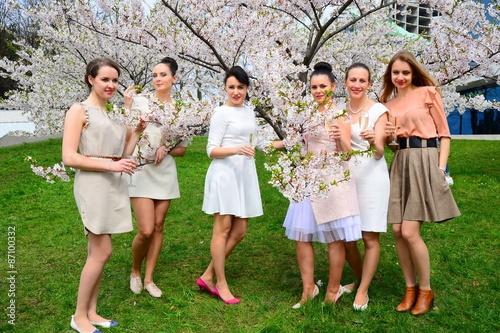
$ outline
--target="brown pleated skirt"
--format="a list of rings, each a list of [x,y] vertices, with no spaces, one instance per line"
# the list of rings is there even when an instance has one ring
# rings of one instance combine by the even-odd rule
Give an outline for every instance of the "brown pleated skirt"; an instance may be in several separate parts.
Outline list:
[[[460,213],[444,175],[438,166],[438,148],[408,148],[396,151],[390,167],[390,195],[388,217],[388,223],[393,224],[402,223],[403,220],[414,221],[437,222],[444,222],[460,215]]]

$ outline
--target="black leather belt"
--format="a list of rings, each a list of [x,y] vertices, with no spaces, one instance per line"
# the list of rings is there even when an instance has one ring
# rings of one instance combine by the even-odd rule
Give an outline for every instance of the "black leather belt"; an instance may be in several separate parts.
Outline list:
[[[401,149],[412,148],[430,148],[428,147],[436,148],[437,146],[437,138],[423,139],[419,137],[413,136],[412,137],[400,138],[399,139],[399,148]]]

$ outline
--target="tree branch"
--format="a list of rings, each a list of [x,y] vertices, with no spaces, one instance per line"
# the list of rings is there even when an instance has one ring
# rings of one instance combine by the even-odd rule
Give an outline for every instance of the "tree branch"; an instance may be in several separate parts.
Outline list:
[[[161,1],[165,7],[171,11],[185,26],[189,30],[212,51],[212,53],[216,58],[219,62],[219,66],[224,70],[227,71],[229,68],[224,61],[222,57],[211,43],[197,31],[193,27],[179,12],[177,9],[177,5],[175,8],[169,4],[166,0]]]

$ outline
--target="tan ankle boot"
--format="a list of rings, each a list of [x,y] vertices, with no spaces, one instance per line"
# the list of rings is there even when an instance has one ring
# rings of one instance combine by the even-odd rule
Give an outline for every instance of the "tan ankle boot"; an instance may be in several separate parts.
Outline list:
[[[414,306],[417,299],[418,292],[418,285],[410,287],[406,287],[405,295],[404,296],[400,304],[396,307],[396,311],[401,312],[409,311],[410,310],[412,306]]]
[[[421,315],[427,313],[434,305],[434,294],[432,290],[419,290],[417,301],[415,306],[411,313],[413,315]]]

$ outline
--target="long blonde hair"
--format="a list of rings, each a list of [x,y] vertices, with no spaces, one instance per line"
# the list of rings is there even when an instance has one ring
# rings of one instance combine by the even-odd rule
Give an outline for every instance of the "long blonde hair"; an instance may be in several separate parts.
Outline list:
[[[403,61],[407,63],[411,67],[412,71],[412,84],[418,87],[423,86],[437,86],[437,83],[424,68],[416,59],[413,54],[406,50],[402,50],[395,54],[391,59],[387,67],[383,77],[383,88],[380,100],[383,103],[387,102],[390,96],[395,92],[396,88],[392,82],[392,69],[393,63],[397,60]]]

